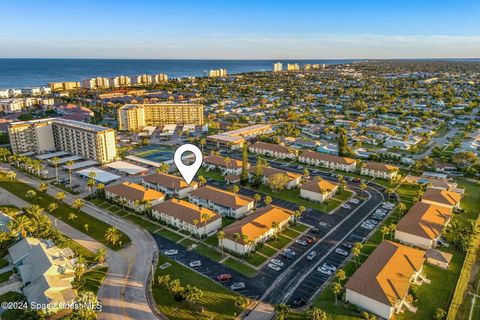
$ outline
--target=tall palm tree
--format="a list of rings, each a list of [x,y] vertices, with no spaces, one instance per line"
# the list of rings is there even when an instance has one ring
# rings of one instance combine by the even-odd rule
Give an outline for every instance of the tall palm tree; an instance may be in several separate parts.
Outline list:
[[[107,253],[106,249],[102,248],[98,248],[100,249],[97,249],[95,258],[98,263],[103,264],[106,258]]]
[[[121,236],[117,227],[111,227],[107,229],[105,233],[105,239],[109,242],[113,244],[111,245],[116,245],[116,243],[120,241],[121,237]]]
[[[77,198],[73,200],[72,205],[73,208],[77,209],[77,211],[78,213],[85,204],[84,200],[80,198]]]
[[[58,204],[53,202],[49,204],[47,208],[47,210],[50,211],[48,212],[52,214],[57,208],[58,210]]]
[[[74,163],[72,160],[70,160],[66,162],[67,167],[69,175],[69,186],[71,189],[72,185],[72,167]]]
[[[221,246],[222,255],[222,257],[224,253],[223,248],[224,250],[223,244],[223,240],[225,237],[225,233],[223,231],[219,231],[217,234],[217,238],[219,242],[220,248]]]
[[[274,310],[276,314],[276,315],[275,319],[280,320],[286,320],[287,318],[288,312],[289,314],[290,308],[285,304],[279,304],[275,306]]]
[[[20,233],[23,238],[26,238],[29,232],[30,233],[34,228],[33,223],[31,219],[24,215],[20,216],[14,220],[10,220],[8,227],[14,235]]]
[[[44,195],[45,195],[48,189],[48,184],[45,182],[41,182],[39,185],[38,190]]]
[[[233,237],[235,244],[235,252],[239,252],[237,250],[237,242],[241,237],[242,236],[238,233],[234,233],[233,236]]]
[[[8,171],[7,174],[7,178],[10,180],[15,180],[17,175],[16,172],[12,171]]]
[[[65,198],[65,193],[61,191],[59,192],[57,192],[54,197],[55,197],[55,198],[58,202],[62,202]]]
[[[51,162],[55,169],[56,184],[57,182],[58,184],[58,170],[59,158],[57,157],[55,157],[51,159]]]
[[[206,229],[208,221],[211,219],[210,215],[206,213],[203,213],[201,216],[202,221],[203,219],[204,225],[204,236],[206,236]]]
[[[341,292],[342,288],[342,286],[341,284],[337,282],[333,282],[330,287],[335,296],[335,304],[337,304],[338,296]]]

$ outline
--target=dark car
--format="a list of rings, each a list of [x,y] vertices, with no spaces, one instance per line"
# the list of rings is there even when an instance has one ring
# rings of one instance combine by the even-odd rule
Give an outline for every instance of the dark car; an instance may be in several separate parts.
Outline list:
[[[347,243],[343,243],[342,246],[347,249],[352,249],[353,247],[352,243],[346,242]]]
[[[312,228],[310,231],[310,233],[314,234],[318,234],[319,233],[319,229],[317,228]]]
[[[284,252],[281,254],[282,257],[288,260],[290,260],[294,258],[294,256],[288,253]]]
[[[307,236],[304,236],[306,237],[301,238],[309,244],[311,244],[313,241],[313,239]]]
[[[306,300],[303,298],[297,298],[299,299],[294,300],[292,304],[293,307],[297,308],[301,307],[306,304]]]

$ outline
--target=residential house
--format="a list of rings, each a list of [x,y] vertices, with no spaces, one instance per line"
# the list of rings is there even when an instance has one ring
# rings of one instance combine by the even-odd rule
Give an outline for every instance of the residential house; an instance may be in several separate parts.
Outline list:
[[[350,278],[345,285],[346,291],[345,298],[348,303],[352,303],[365,310],[386,319],[390,319],[396,313],[400,312],[404,306],[411,311],[416,313],[416,309],[406,300],[411,284],[420,284],[429,282],[422,274],[423,266],[425,259],[425,251],[413,248],[397,243],[389,241],[383,241],[370,255],[367,259]]]
[[[268,205],[250,214],[244,218],[235,222],[224,228],[225,238],[219,241],[220,246],[229,251],[242,255],[246,254],[252,251],[258,243],[263,243],[270,239],[276,233],[287,227],[293,216],[293,212],[283,208],[271,205]]]
[[[453,211],[453,208],[460,208],[460,203],[462,196],[460,193],[453,191],[430,188],[428,188],[423,195],[421,200],[423,203],[432,204],[449,208]]]
[[[363,175],[390,180],[392,180],[397,174],[399,170],[399,168],[395,166],[390,165],[381,163],[367,162],[361,169],[361,174]]]
[[[416,202],[398,223],[395,232],[395,239],[408,244],[424,249],[428,249],[436,247],[437,241],[441,235],[444,228],[447,225],[451,218],[452,210],[446,207],[422,202]]]
[[[222,227],[222,216],[207,208],[201,207],[195,204],[173,198],[162,203],[156,205],[152,207],[152,214],[155,218],[164,222],[176,228],[190,232],[192,234],[200,236],[209,235],[215,233],[218,229]]]
[[[338,189],[338,184],[319,178],[306,182],[301,186],[300,191],[300,196],[304,198],[308,199],[312,201],[323,203],[324,201],[333,197]]]
[[[425,255],[427,263],[433,265],[437,266],[443,269],[448,269],[450,263],[453,256],[451,253],[443,252],[437,249],[430,249],[428,250],[427,250]]]
[[[147,207],[147,202],[152,206],[162,202],[165,200],[165,195],[162,193],[153,189],[148,189],[141,185],[130,182],[124,182],[122,183],[105,187],[105,197],[118,203],[125,202],[125,206],[135,211],[140,212],[144,211]]]
[[[349,172],[354,172],[356,169],[356,160],[349,158],[345,157],[341,157],[328,154],[311,151],[307,150],[302,153],[299,157],[299,162],[305,163],[311,165],[319,166],[342,171]]]
[[[257,141],[249,147],[249,151],[253,153],[264,155],[277,158],[286,159],[295,159],[298,153],[297,149],[292,148],[281,145]]]
[[[155,173],[150,175],[144,176],[142,179],[142,183],[145,187],[153,189],[160,191],[166,195],[171,197],[176,196],[181,199],[187,197],[189,192],[194,190],[198,188],[197,182],[193,181],[188,185],[182,177],[180,177],[165,173]]]
[[[208,208],[224,216],[231,217],[237,219],[248,214],[254,207],[255,203],[254,199],[220,189],[209,186],[205,186],[189,193],[189,201],[199,206]]]

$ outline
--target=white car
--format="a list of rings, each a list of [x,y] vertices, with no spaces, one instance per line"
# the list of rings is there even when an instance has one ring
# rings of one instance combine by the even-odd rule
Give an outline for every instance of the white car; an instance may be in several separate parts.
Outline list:
[[[353,198],[348,201],[349,203],[358,204],[359,202],[359,200],[355,198]]]
[[[350,254],[347,251],[340,248],[338,248],[335,250],[335,254],[336,253],[343,256],[347,256]]]
[[[275,264],[271,263],[270,263],[266,266],[273,270],[278,272],[279,271],[281,270],[281,267]]]
[[[307,260],[311,261],[312,260],[313,260],[316,255],[316,252],[315,251],[311,251],[307,256]]]
[[[281,261],[277,259],[272,259],[271,262],[272,263],[279,266],[279,267],[283,267],[285,265],[284,262]]]
[[[303,246],[307,246],[307,242],[306,241],[301,239],[298,239],[294,241],[296,242],[296,243],[301,245]]]
[[[165,250],[164,253],[165,256],[173,256],[178,254],[178,250],[174,249],[167,249],[169,250]]]
[[[294,256],[296,255],[295,251],[292,250],[288,248],[283,251],[286,253]]]
[[[235,291],[236,290],[241,290],[246,288],[245,283],[243,282],[237,282],[233,283],[230,287],[230,289]]]
[[[341,207],[347,209],[351,209],[351,206],[347,204],[342,204]]]
[[[322,267],[329,270],[333,272],[334,272],[338,269],[336,267],[330,264],[326,263],[324,263]]]
[[[202,264],[200,260],[197,260],[190,262],[189,267],[193,268],[196,267],[200,267]]]
[[[325,269],[322,265],[322,267],[320,267],[316,270],[319,272],[323,274],[328,275],[328,276],[332,274],[332,271],[326,268]]]

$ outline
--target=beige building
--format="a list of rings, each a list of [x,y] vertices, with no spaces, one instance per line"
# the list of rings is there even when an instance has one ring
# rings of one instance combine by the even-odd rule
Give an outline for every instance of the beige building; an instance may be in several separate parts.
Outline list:
[[[116,202],[120,202],[120,199],[124,200],[127,207],[135,211],[140,212],[144,211],[147,207],[147,202],[152,206],[160,203],[164,201],[165,195],[158,191],[151,189],[146,188],[141,185],[130,182],[124,182],[122,183],[105,187],[105,197],[112,200]]]
[[[286,159],[295,159],[298,153],[297,149],[292,148],[281,145],[257,141],[249,147],[249,151],[253,153],[264,155],[277,158]]]
[[[156,219],[160,220],[181,230],[187,231],[198,236],[209,235],[216,232],[222,225],[222,216],[209,209],[200,207],[191,203],[173,198],[163,203],[153,206],[152,210],[152,214]]]
[[[57,118],[45,119],[11,123],[8,129],[11,146],[14,154],[26,154],[30,153],[39,154],[54,151],[63,151],[102,163],[107,163],[113,161],[116,156],[116,150],[115,131],[109,128],[76,121]]]
[[[232,175],[237,176],[241,174],[242,170],[242,161],[234,159],[229,159],[225,157],[213,155],[203,157],[203,162],[202,166],[204,166],[208,171],[215,170],[219,170],[222,175]],[[251,166],[247,163],[247,169]]]
[[[254,125],[233,130],[213,135],[207,137],[206,142],[207,146],[211,148],[218,149],[226,149],[233,150],[242,148],[243,144],[249,139],[257,136],[264,133],[268,133],[272,132],[272,128],[270,125],[262,124]]]
[[[389,320],[395,313],[399,313],[404,307],[408,309],[412,312],[416,312],[416,308],[409,303],[407,298],[409,289],[412,283],[418,285],[431,282],[422,275],[423,265],[425,261],[425,251],[412,248],[404,245],[389,241],[383,241],[372,253],[350,278],[345,285],[346,290],[345,299],[348,303],[354,304],[367,311]]]
[[[276,63],[274,63],[273,66],[273,72],[281,72],[283,68],[283,67],[282,63],[278,62]]]
[[[93,89],[108,88],[109,86],[109,79],[107,78],[101,77],[98,77],[94,78],[86,79],[82,80],[80,84],[82,88],[89,89]]]
[[[338,185],[329,181],[322,179],[314,180],[305,183],[301,186],[300,191],[300,196],[307,199],[311,200],[311,201],[323,203],[324,201],[333,197],[338,189]]]
[[[333,155],[306,150],[299,156],[299,162],[306,163],[310,165],[314,165],[342,171],[349,172],[354,172],[356,169],[356,160],[351,158],[335,156]]]
[[[126,87],[131,85],[131,78],[128,76],[118,76],[110,78],[108,80],[109,87],[114,88],[122,87]]]
[[[441,235],[444,228],[448,223],[450,221],[452,212],[451,208],[420,202],[416,202],[398,223],[395,232],[395,239],[400,241],[420,248],[426,249],[435,248],[438,239]]]
[[[210,77],[226,77],[227,75],[227,70],[225,69],[211,69],[213,70],[209,70],[207,74],[209,78]]]
[[[361,169],[361,174],[377,178],[387,179],[388,180],[392,180],[397,174],[399,170],[399,168],[395,166],[385,164],[381,163],[367,162]]]
[[[186,104],[164,103],[158,104],[129,104],[118,109],[118,124],[119,130],[134,131],[142,130],[145,126],[160,126],[170,124],[181,124],[204,125],[204,110],[203,105],[197,104]]]
[[[193,181],[188,185],[182,177],[172,175],[164,173],[155,173],[150,175],[145,176],[142,180],[142,184],[147,187],[160,191],[169,196],[176,196],[179,198],[184,198],[188,196],[188,193],[198,188],[197,182]]]
[[[72,82],[53,82],[48,84],[52,92],[62,91],[66,91],[75,90],[80,88],[80,82],[74,82],[70,81]]]

